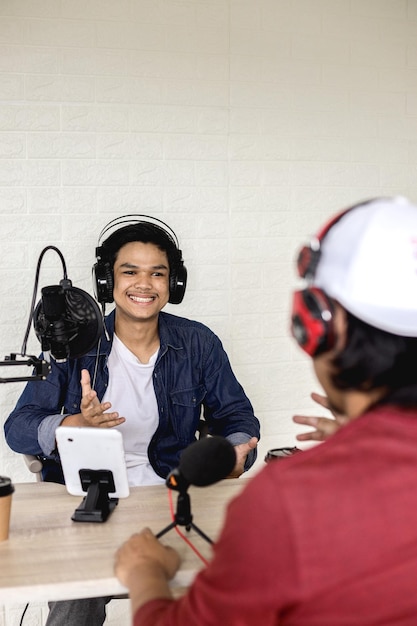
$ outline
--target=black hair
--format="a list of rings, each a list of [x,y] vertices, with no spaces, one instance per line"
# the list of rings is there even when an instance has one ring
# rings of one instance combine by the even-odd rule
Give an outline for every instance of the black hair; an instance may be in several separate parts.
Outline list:
[[[138,222],[138,223],[127,225],[115,231],[102,243],[101,248],[102,253],[105,254],[107,260],[113,268],[119,250],[128,243],[135,242],[152,243],[167,254],[170,273],[174,272],[178,267],[182,260],[182,254],[178,247],[176,242],[170,234],[158,225],[147,222]]]
[[[335,358],[333,362],[336,370],[331,379],[338,389],[354,389],[365,391],[375,388],[387,388],[387,393],[383,400],[384,403],[393,403],[403,405],[417,405],[417,337],[409,337],[396,335],[376,328],[360,320],[347,311],[347,335],[346,346]]]

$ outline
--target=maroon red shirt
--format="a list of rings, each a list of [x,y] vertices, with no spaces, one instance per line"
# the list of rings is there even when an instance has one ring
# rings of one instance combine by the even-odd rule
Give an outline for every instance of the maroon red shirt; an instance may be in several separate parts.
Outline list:
[[[135,626],[339,626],[415,626],[417,622],[417,410],[407,411],[391,406],[380,406],[346,426],[326,442],[302,453],[268,463],[229,506],[226,521],[209,566],[199,574],[187,594],[178,601],[156,600],[148,603],[135,614]]]

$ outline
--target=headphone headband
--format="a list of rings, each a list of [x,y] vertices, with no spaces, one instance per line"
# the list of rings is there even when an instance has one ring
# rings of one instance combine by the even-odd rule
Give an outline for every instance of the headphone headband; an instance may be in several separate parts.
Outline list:
[[[314,279],[315,273],[320,259],[322,244],[327,234],[335,224],[341,220],[346,214],[357,208],[360,208],[374,201],[371,199],[356,204],[341,211],[331,218],[321,229],[316,235],[312,237],[308,245],[304,245],[301,249],[298,255],[297,264],[298,275],[310,282]]]
[[[109,222],[104,226],[99,235],[97,247],[100,247],[103,238],[106,233],[116,227],[122,225],[132,225],[144,223],[149,224],[153,224],[165,231],[167,235],[171,238],[178,250],[179,248],[179,242],[176,234],[171,227],[161,220],[152,216],[137,214],[127,214],[114,219]],[[147,219],[140,219],[145,218]]]
[[[351,210],[350,208],[344,210],[335,216],[310,240],[309,244],[303,246],[298,254],[297,265],[298,275],[308,281],[313,281],[320,258],[321,252],[322,242],[329,231],[343,216]]]

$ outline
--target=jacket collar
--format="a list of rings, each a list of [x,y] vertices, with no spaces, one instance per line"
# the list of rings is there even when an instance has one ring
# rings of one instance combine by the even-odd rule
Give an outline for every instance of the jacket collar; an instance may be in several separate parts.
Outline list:
[[[179,341],[177,337],[175,341],[173,341],[172,333],[170,329],[174,316],[164,312],[160,312],[158,320],[158,326],[160,341],[160,347],[159,356],[165,354],[169,348],[176,350],[183,350],[184,348],[183,341]],[[115,330],[115,308],[109,314],[105,316],[104,321],[105,328],[104,328],[99,345],[93,348],[88,354],[88,356],[93,356],[97,354],[97,350],[99,350],[100,354],[109,354],[111,347]]]

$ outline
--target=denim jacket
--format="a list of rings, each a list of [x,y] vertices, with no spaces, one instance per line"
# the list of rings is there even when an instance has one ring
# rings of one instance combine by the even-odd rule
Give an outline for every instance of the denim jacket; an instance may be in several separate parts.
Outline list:
[[[254,415],[252,406],[235,376],[220,340],[209,328],[198,322],[161,312],[159,316],[160,349],[153,373],[153,382],[158,405],[159,423],[148,448],[149,461],[157,474],[164,478],[178,465],[181,451],[195,440],[195,435],[202,413],[206,421],[210,434],[226,436],[233,445],[246,442],[253,436],[260,437],[259,422]],[[41,456],[45,461],[44,480],[62,480],[62,475],[56,471],[59,459],[55,446],[55,431],[66,415],[80,413],[81,393],[81,369],[88,369],[99,399],[103,398],[108,382],[107,360],[110,353],[114,329],[114,311],[104,318],[106,328],[98,347],[81,357],[58,363],[51,359],[52,370],[45,381],[31,381],[27,384],[14,409],[5,422],[4,428],[7,444],[16,452]],[[256,459],[256,449],[249,454],[245,467],[246,471]]]

